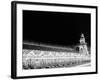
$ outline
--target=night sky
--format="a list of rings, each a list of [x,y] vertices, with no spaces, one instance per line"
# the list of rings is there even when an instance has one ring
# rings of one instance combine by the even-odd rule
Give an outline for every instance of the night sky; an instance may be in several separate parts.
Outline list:
[[[86,38],[86,42],[87,42],[89,46],[90,44],[90,29],[91,31],[90,26],[91,26],[90,19],[91,21],[90,16],[90,14],[74,13],[68,13],[52,12],[35,11],[25,11],[24,9],[23,14],[23,41],[33,42],[42,43],[53,45],[60,45],[69,46],[78,44],[79,42],[80,37],[81,33],[85,33],[84,34]]]

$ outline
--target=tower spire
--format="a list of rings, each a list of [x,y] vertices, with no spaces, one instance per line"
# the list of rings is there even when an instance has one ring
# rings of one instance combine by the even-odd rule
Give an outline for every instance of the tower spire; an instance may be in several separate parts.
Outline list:
[[[81,40],[79,40],[81,45],[84,44],[82,45],[86,44],[85,39],[85,37],[83,33],[82,32],[80,39]]]
[[[82,33],[81,32],[81,37],[84,38],[84,34]]]
[[[79,42],[80,40],[80,47],[79,45],[80,51],[80,53],[88,54],[88,50],[86,40],[85,42],[85,37],[83,33],[81,33],[81,36]]]

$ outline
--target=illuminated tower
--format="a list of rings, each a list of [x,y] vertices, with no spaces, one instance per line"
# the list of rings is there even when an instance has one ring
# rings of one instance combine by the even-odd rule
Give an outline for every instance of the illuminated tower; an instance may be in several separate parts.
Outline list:
[[[86,44],[84,34],[81,34],[81,37],[79,41],[80,41],[79,52],[84,54],[88,54],[87,42]]]

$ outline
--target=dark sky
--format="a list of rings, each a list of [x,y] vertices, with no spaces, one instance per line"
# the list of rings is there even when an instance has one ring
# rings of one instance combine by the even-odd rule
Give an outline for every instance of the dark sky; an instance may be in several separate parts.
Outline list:
[[[78,43],[79,43],[79,41],[81,33],[85,33],[84,34],[86,38],[87,43],[90,45],[90,29],[91,31],[90,26],[91,26],[90,23],[90,14],[74,13],[69,13],[51,12],[35,11],[25,11],[24,9],[23,14],[23,39],[24,41],[33,42],[44,43],[58,45],[63,45],[65,46],[74,45]]]

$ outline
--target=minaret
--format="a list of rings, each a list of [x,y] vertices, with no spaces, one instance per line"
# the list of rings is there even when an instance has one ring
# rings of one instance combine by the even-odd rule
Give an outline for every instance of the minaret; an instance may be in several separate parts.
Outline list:
[[[80,41],[79,39],[80,43],[79,49],[80,53],[87,54],[88,54],[87,42],[86,44],[85,39],[83,32],[81,35]]]

